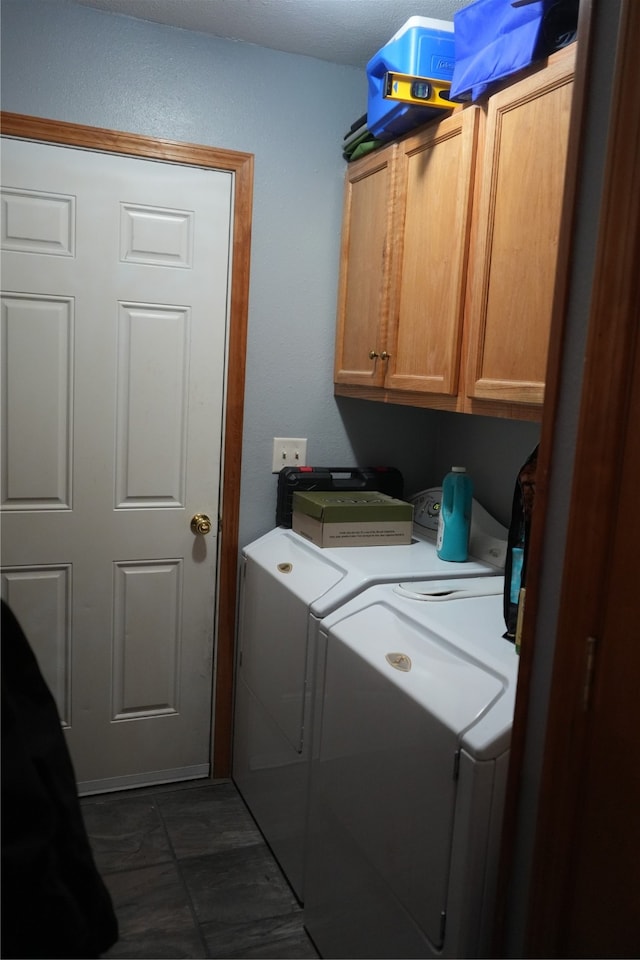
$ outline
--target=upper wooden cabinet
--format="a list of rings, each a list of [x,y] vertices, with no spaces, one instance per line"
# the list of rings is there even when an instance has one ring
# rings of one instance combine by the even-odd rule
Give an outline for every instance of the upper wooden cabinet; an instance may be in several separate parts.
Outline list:
[[[335,394],[445,409],[538,420],[541,411],[563,191],[575,53],[575,45],[555,54],[542,69],[532,71],[480,104],[460,109],[347,167],[335,371]]]
[[[458,393],[465,286],[472,208],[472,185],[479,110],[472,107],[453,115],[398,144],[396,203],[399,212],[392,270],[385,384],[389,389],[452,396]]]
[[[474,216],[474,248],[467,318],[470,334],[466,390],[469,397],[542,405],[564,186],[573,82],[575,45],[558,54],[545,69],[523,79],[488,98],[485,131]]]
[[[396,234],[397,207],[395,203],[397,144],[392,144],[348,166],[345,186],[335,366],[335,383],[368,386],[381,386],[384,380],[384,365],[376,362],[386,346],[391,276],[392,245]]]
[[[336,352],[335,384],[383,388],[395,391],[455,397],[458,389],[466,271],[470,232],[473,173],[479,110],[475,107],[459,111],[405,139],[348,166],[346,177]],[[385,398],[377,392],[372,398]]]

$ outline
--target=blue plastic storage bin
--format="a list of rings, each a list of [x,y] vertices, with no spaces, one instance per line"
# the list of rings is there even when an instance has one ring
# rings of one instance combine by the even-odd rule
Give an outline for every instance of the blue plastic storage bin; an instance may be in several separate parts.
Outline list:
[[[380,140],[392,139],[452,108],[453,104],[443,101],[441,107],[403,102],[385,97],[386,81],[388,72],[446,82],[447,91],[453,76],[455,57],[453,22],[415,16],[410,18],[391,39],[367,64],[368,95],[367,125],[370,132]]]

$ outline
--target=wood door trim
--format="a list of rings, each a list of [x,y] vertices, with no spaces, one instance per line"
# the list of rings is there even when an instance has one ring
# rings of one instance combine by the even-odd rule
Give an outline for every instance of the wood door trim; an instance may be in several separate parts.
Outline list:
[[[570,876],[575,815],[579,799],[586,717],[580,717],[588,629],[601,616],[605,598],[598,574],[606,560],[610,518],[606,505],[615,494],[622,446],[639,306],[638,276],[640,199],[637,154],[640,132],[640,113],[635,95],[640,79],[637,45],[640,40],[640,8],[631,0],[622,0],[611,123],[601,205],[602,214],[593,277],[593,288],[569,522],[546,737],[523,957],[562,957],[562,934]],[[546,381],[547,385],[538,463],[536,505],[532,527],[522,651],[513,732],[501,862],[496,956],[505,956],[505,910],[509,904],[508,887],[514,859],[515,836],[530,699],[530,684],[536,657],[534,642],[555,429],[558,414],[570,261],[574,236],[576,184],[579,180],[582,130],[589,106],[587,99],[591,38],[595,30],[595,11],[604,9],[599,0],[582,0],[580,5],[576,77],[557,279]],[[593,504],[604,504],[602,511],[593,511]]]
[[[526,956],[545,957],[567,956],[563,930],[568,900],[571,896],[573,852],[581,795],[581,779],[588,756],[588,732],[592,717],[583,702],[588,637],[599,638],[607,603],[607,575],[611,562],[611,517],[608,505],[617,503],[621,471],[628,468],[623,460],[640,311],[640,279],[637,272],[640,255],[640,170],[637,159],[640,148],[640,111],[636,95],[640,85],[640,63],[636,54],[640,37],[640,6],[633,0],[622,0],[609,133],[593,283],[564,570],[545,748],[526,940]],[[603,510],[593,510],[593,504],[605,505]]]
[[[178,141],[146,137],[141,135],[2,111],[0,115],[1,135],[135,156],[162,161],[229,171],[234,174],[234,194],[231,289],[228,334],[229,343],[227,373],[224,439],[224,460],[221,504],[222,508],[217,619],[217,639],[215,647],[215,675],[212,773],[214,777],[229,777],[231,769],[232,716],[240,486],[251,238],[254,158],[252,154]]]

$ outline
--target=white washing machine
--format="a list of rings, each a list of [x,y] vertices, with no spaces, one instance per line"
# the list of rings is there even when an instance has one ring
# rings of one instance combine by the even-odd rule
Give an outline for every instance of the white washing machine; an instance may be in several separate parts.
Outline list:
[[[276,528],[243,549],[235,693],[232,777],[279,862],[298,899],[304,900],[304,842],[307,816],[313,669],[318,623],[344,603],[375,583],[454,576],[463,578],[502,573],[507,531],[474,503],[472,544],[489,559],[454,563],[439,560],[435,551],[435,531],[418,525],[411,545],[320,549],[285,527]]]
[[[496,877],[518,664],[514,645],[504,638],[503,577],[373,586],[326,618],[320,626],[317,647],[318,661],[304,911],[305,925],[323,958],[469,958],[490,956]]]

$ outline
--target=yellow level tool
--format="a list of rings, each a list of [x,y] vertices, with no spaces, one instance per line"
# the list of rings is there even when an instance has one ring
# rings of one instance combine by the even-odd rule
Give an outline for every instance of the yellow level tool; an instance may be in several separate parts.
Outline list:
[[[387,71],[385,75],[383,90],[384,98],[420,105],[450,109],[456,105],[448,99],[451,82]]]

